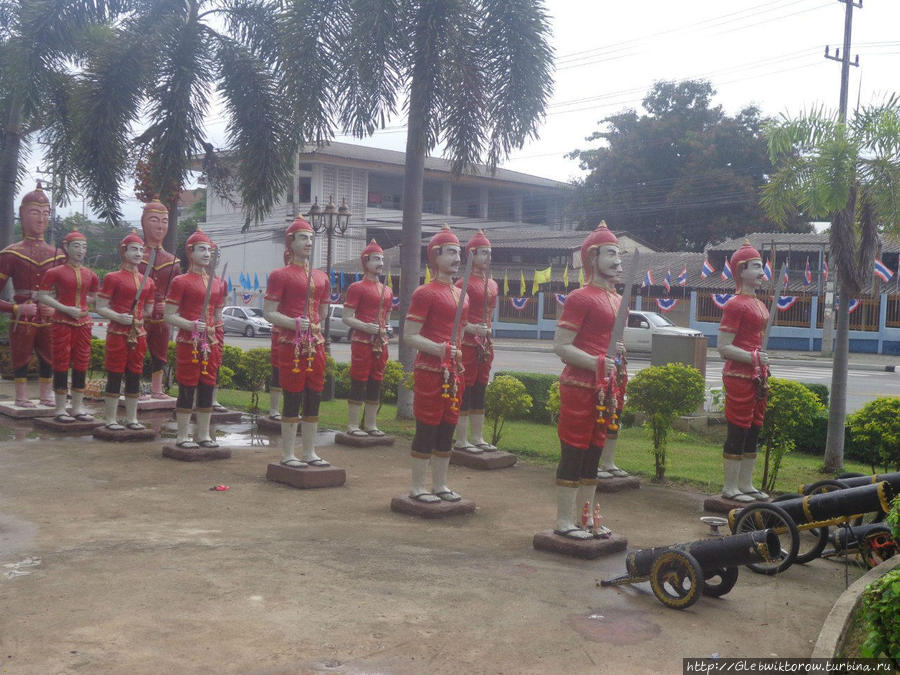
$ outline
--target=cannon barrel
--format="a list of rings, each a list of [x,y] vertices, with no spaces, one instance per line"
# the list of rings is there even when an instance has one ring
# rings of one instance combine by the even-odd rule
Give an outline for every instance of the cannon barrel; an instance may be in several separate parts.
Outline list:
[[[872,484],[799,497],[778,502],[777,506],[784,510],[798,526],[810,523],[826,523],[832,521],[837,521],[850,516],[880,511],[888,512],[895,492],[890,483],[883,481],[876,484]]]
[[[831,537],[833,545],[839,552],[850,548],[857,549],[866,536],[874,532],[890,532],[889,528],[883,523],[872,523],[848,528],[844,527],[836,528]]]
[[[837,479],[839,483],[843,484],[847,487],[858,487],[867,485],[876,484],[882,481],[887,481],[891,486],[895,494],[900,493],[900,472],[892,472],[894,473],[878,474],[867,476],[862,476],[843,478]],[[804,494],[817,483],[802,485],[801,492]]]
[[[626,558],[626,569],[631,577],[648,577],[654,562],[664,552],[674,549],[686,552],[695,558],[704,572],[726,567],[733,567],[755,562],[766,562],[770,560],[770,552],[779,552],[780,542],[777,534],[771,528],[738,535],[699,540],[693,542],[640,550],[629,553]]]

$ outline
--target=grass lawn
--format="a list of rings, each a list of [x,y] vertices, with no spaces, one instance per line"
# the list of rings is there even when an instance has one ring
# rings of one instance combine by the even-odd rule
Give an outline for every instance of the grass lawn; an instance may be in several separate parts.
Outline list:
[[[721,491],[723,475],[722,445],[687,433],[671,431],[668,440],[666,482],[689,484],[711,494]],[[502,448],[534,463],[552,465],[559,460],[559,443],[555,426],[523,421],[512,421],[505,424],[501,444]],[[616,454],[616,464],[630,472],[651,479],[655,474],[655,464],[650,431],[641,426],[621,429]],[[797,492],[800,485],[834,477],[824,473],[822,457],[796,453],[785,456],[776,484],[777,492]],[[394,435],[411,438],[414,433],[414,421],[396,420],[396,406],[385,403],[379,416],[379,428]],[[347,421],[347,400],[323,401],[320,407],[320,422],[324,427],[343,429]],[[229,408],[247,410],[251,401],[251,392],[221,389],[218,393],[219,402]],[[871,467],[847,460],[843,471],[869,474]],[[763,454],[759,453],[758,458],[755,484],[759,486],[762,474]],[[268,394],[262,392],[259,404],[264,411],[268,409]],[[486,435],[491,429],[491,423],[486,421]]]

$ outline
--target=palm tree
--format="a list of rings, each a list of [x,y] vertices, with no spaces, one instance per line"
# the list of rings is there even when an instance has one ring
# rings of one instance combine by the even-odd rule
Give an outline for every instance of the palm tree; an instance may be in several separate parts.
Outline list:
[[[836,269],[841,301],[838,308],[825,462],[825,471],[836,472],[843,466],[843,456],[849,335],[849,299],[855,297],[871,283],[879,231],[896,228],[900,219],[900,100],[895,94],[883,104],[860,109],[847,123],[821,109],[811,111],[795,119],[785,117],[769,126],[767,132],[770,157],[777,170],[763,190],[762,206],[775,221],[783,222],[795,207],[812,220],[829,220],[831,224],[830,238],[831,258]]]
[[[285,81],[285,98],[291,102],[295,126],[304,130],[303,136],[321,143],[331,137],[336,122],[358,136],[370,134],[396,111],[396,100],[403,99],[408,120],[403,203],[403,230],[401,254],[401,317],[405,314],[420,273],[421,216],[425,156],[441,144],[457,175],[484,162],[491,171],[509,152],[535,136],[552,88],[551,69],[552,51],[548,43],[549,28],[542,2],[527,0],[293,0],[282,15],[281,67],[298,77]],[[412,417],[410,391],[401,390],[397,416]],[[400,359],[407,371],[411,370],[414,352],[400,341]]]
[[[61,178],[71,175],[66,162],[72,157],[67,130],[70,125],[68,101],[71,83],[70,66],[79,64],[84,55],[84,43],[92,28],[106,22],[127,8],[127,0],[31,0],[24,2],[13,0],[0,0],[0,249],[10,243],[15,213],[15,196],[25,167],[29,137],[38,132],[44,132],[43,140],[53,146],[52,162]],[[69,184],[64,181],[57,183],[54,200],[68,192]]]

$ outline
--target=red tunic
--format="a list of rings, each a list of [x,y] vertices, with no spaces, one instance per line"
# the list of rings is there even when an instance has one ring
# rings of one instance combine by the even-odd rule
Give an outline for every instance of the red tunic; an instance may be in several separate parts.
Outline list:
[[[165,302],[167,292],[173,279],[182,273],[179,259],[159,246],[156,256],[150,278],[154,280],[156,287],[153,312],[146,322],[148,341],[148,347],[152,356],[161,361],[167,361],[168,344],[171,336],[171,326],[164,321],[164,312],[156,307]],[[149,246],[144,248],[144,260],[140,263],[138,268],[140,273],[144,275],[151,250]]]
[[[74,319],[64,312],[55,312],[52,318],[53,354],[53,370],[59,372],[67,371],[71,365],[75,370],[85,371],[89,365],[91,336],[91,318],[86,314],[83,318]],[[99,281],[94,271],[82,266],[75,269],[70,263],[49,269],[44,275],[39,290],[54,292],[57,300],[64,305],[78,307],[86,313],[88,309],[88,295],[97,293],[99,286]]]
[[[227,290],[224,282],[220,279],[214,279],[205,316],[201,317],[208,283],[208,275],[189,272],[173,278],[165,303],[176,305],[181,318],[191,321],[203,320],[207,325],[207,353],[202,353],[202,340],[196,343],[193,331],[179,327],[176,337],[176,379],[181,386],[195,386],[199,383],[215,386],[219,367],[221,363],[223,332],[216,329],[216,311],[222,307]]]
[[[467,324],[479,324],[486,323],[489,329],[492,325],[493,314],[497,303],[498,295],[498,285],[492,278],[486,284],[483,275],[473,274],[469,278],[467,293],[469,305]],[[487,359],[483,360],[478,356],[481,349],[476,340],[476,336],[466,331],[463,335],[462,350],[466,381],[466,386],[470,387],[477,383],[486,385],[489,381],[493,358],[493,351],[489,350]],[[455,283],[457,287],[462,288],[462,278]],[[485,291],[487,287],[487,299]]]
[[[279,383],[284,391],[294,393],[309,389],[313,391],[322,391],[324,384],[325,361],[324,340],[319,323],[323,305],[327,309],[330,302],[330,285],[328,275],[320,270],[312,270],[312,288],[307,306],[308,271],[306,267],[292,264],[275,270],[270,274],[265,300],[277,303],[277,311],[292,318],[308,318],[311,323],[312,335],[315,342],[315,351],[311,365],[302,353],[302,346],[295,344],[296,332],[282,328],[278,329],[278,355]]]
[[[42,239],[27,237],[0,251],[0,287],[11,277],[14,289],[14,303],[0,300],[0,311],[13,313],[13,303],[20,304],[33,301],[34,292],[38,290],[41,279],[46,271],[64,260],[63,253],[48,244]],[[40,313],[29,320],[15,320],[11,323],[9,332],[12,367],[16,369],[26,365],[35,351],[46,362],[52,362],[52,350],[50,325],[46,317],[52,315],[52,310],[45,308],[43,318]]]
[[[439,280],[435,280],[427,284],[420,286],[413,292],[406,320],[421,324],[420,335],[436,343],[447,344],[451,341],[454,320],[461,291],[449,283]],[[456,424],[459,412],[451,408],[451,400],[442,397],[444,359],[419,351],[415,359],[414,414],[417,420],[432,426],[443,423]],[[468,299],[464,299],[460,334],[466,322]],[[461,399],[465,383],[460,379],[457,396]]]
[[[598,423],[596,384],[596,369],[586,370],[567,363],[560,377],[560,415],[557,434],[563,443],[576,448],[604,447],[606,435],[606,423]],[[557,326],[577,333],[572,345],[594,356],[607,353],[613,326],[621,297],[613,291],[587,285],[568,294]]]
[[[753,365],[727,359],[723,368],[723,382],[725,390],[725,416],[728,421],[742,428],[762,425],[768,396],[757,398],[758,389],[753,379]],[[752,296],[737,293],[725,306],[720,324],[720,331],[735,334],[733,345],[750,352],[761,350],[764,331],[768,320],[768,312],[763,302]]]
[[[349,285],[344,306],[354,310],[356,318],[364,322],[378,324],[384,332],[391,310],[393,294],[391,289],[376,280],[364,279]],[[385,332],[378,336],[355,330],[352,334],[350,374],[351,379],[366,381],[370,379],[382,381],[388,356],[387,337]],[[381,348],[376,352],[373,346],[375,337],[379,337]]]
[[[141,276],[135,271],[124,268],[118,271],[110,273],[105,276],[98,296],[109,300],[109,308],[120,313],[129,313],[133,315],[138,339],[136,345],[128,346],[128,337],[133,328],[111,320],[107,328],[106,349],[106,367],[108,372],[119,373],[123,372],[142,373],[143,361],[146,350],[146,332],[143,325],[144,310],[146,305],[152,303],[155,292],[153,280],[148,278],[141,292],[140,301],[135,305],[134,300],[141,282]]]

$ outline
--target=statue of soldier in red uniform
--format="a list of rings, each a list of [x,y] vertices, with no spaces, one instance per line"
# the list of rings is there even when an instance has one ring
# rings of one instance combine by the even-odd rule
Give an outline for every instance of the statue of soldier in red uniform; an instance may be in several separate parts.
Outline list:
[[[602,222],[583,242],[581,254],[587,281],[585,286],[569,293],[557,326],[554,342],[554,351],[566,365],[560,377],[560,412],[558,434],[561,444],[561,458],[556,472],[557,506],[556,534],[576,539],[586,539],[612,534],[605,527],[595,534],[576,525],[583,503],[588,502],[593,513],[599,461],[605,445],[609,420],[605,415],[598,414],[598,398],[602,385],[598,380],[598,372],[609,377],[616,365],[607,356],[611,333],[621,298],[616,292],[615,284],[623,274],[617,238]],[[621,404],[617,400],[605,403],[608,409]],[[618,345],[619,352],[624,352],[624,345]]]
[[[427,251],[428,263],[434,274],[432,281],[419,287],[414,291],[405,321],[404,341],[418,350],[415,361],[414,396],[415,435],[412,444],[412,477],[409,495],[414,500],[425,503],[458,502],[462,497],[446,485],[453,433],[459,417],[459,404],[466,383],[462,377],[461,356],[458,333],[453,344],[454,321],[462,290],[453,285],[452,277],[460,268],[460,241],[446,224],[443,229],[429,240]],[[469,300],[463,299],[460,332],[465,325]],[[432,492],[425,489],[426,474],[430,462],[432,471]]]
[[[23,197],[19,211],[24,238],[0,251],[0,287],[12,278],[14,294],[12,302],[0,300],[0,311],[13,315],[9,330],[11,359],[15,380],[15,406],[33,408],[37,405],[29,400],[26,391],[26,378],[28,365],[33,353],[37,353],[40,382],[39,400],[42,405],[55,406],[51,380],[52,364],[52,329],[49,321],[54,311],[50,306],[38,306],[36,299],[41,279],[47,270],[63,261],[64,255],[44,241],[44,234],[48,226],[50,213],[50,203],[39,182],[36,189]]]
[[[137,270],[144,252],[143,240],[133,231],[120,242],[122,265],[120,270],[106,275],[96,301],[97,313],[109,320],[106,341],[106,358],[107,380],[105,396],[105,411],[106,428],[113,431],[132,430],[142,430],[147,428],[137,420],[138,399],[140,392],[140,382],[146,350],[146,332],[143,318],[151,313],[155,295],[155,286],[151,278],[142,277]],[[123,376],[125,380],[125,426],[118,424],[116,414]]]
[[[460,407],[459,420],[456,427],[455,449],[476,453],[498,449],[483,439],[485,392],[490,376],[493,359],[491,331],[493,313],[497,303],[498,289],[497,282],[487,276],[491,260],[491,243],[480,229],[466,245],[467,255],[472,256],[472,269],[467,286],[468,304],[468,319],[462,341],[462,360],[465,371],[465,388]],[[463,279],[456,281],[456,286],[462,288]],[[470,434],[473,441],[467,441]]]
[[[151,357],[151,388],[150,399],[170,399],[163,391],[163,369],[167,361],[168,349],[172,328],[164,319],[165,301],[172,279],[181,274],[180,260],[174,255],[165,250],[162,246],[169,224],[168,209],[155,197],[151,202],[144,206],[141,221],[145,244],[144,259],[139,266],[139,272],[144,275],[151,252],[155,248],[156,253],[150,277],[154,282],[156,290],[152,315],[146,320],[147,344]]]
[[[325,362],[324,339],[321,328],[327,315],[330,301],[330,283],[327,273],[312,269],[312,257],[314,234],[311,224],[298,216],[286,231],[286,247],[290,253],[291,263],[270,273],[263,311],[264,317],[278,329],[278,374],[284,398],[281,425],[282,447],[282,464],[291,468],[320,467],[330,466],[328,462],[318,456],[315,449],[319,407],[325,378]],[[302,427],[302,459],[296,458],[294,451],[298,422]],[[301,398],[303,415],[300,419]]]
[[[190,270],[172,280],[166,300],[165,319],[168,324],[177,328],[176,345],[176,380],[180,386],[176,407],[176,446],[184,449],[217,448],[218,444],[211,437],[210,426],[217,375],[222,359],[221,334],[215,328],[221,323],[226,287],[222,280],[210,276],[212,258],[215,245],[206,234],[198,229],[187,240],[185,247]],[[196,427],[193,441],[189,434],[190,417],[193,411],[196,397]],[[209,300],[204,312],[208,288]]]
[[[723,378],[725,393],[725,414],[728,426],[728,433],[724,448],[724,486],[722,496],[740,502],[749,502],[767,499],[768,495],[755,488],[752,481],[758,442],[767,404],[768,355],[762,349],[762,341],[768,318],[768,312],[763,302],[756,298],[755,291],[762,286],[765,276],[760,253],[746,241],[732,256],[730,263],[737,293],[724,307],[717,340],[717,349],[724,359]]]
[[[348,434],[352,436],[385,436],[377,427],[376,417],[379,406],[381,387],[388,358],[387,322],[392,308],[393,292],[378,280],[384,268],[384,256],[382,248],[373,239],[360,255],[365,278],[350,285],[347,292],[342,318],[343,322],[353,330],[351,341],[350,388],[348,399]],[[360,413],[365,401],[363,425],[359,427]]]
[[[87,369],[90,361],[91,345],[91,320],[87,308],[94,305],[99,286],[98,276],[83,264],[87,251],[87,240],[84,234],[75,229],[63,239],[62,248],[66,256],[66,263],[52,268],[43,275],[38,294],[38,302],[56,309],[52,318],[54,389],[57,421],[69,423],[77,421],[92,422],[94,417],[87,413],[83,406]],[[72,415],[66,413],[68,382],[68,373],[71,365],[72,371]]]

